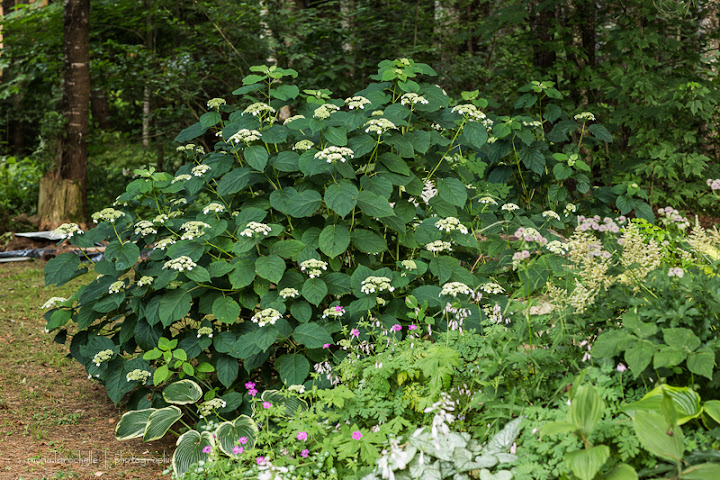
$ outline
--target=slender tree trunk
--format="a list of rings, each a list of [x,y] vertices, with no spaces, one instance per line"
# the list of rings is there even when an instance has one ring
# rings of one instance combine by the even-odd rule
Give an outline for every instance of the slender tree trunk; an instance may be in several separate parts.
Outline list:
[[[112,119],[110,115],[110,109],[107,96],[104,90],[94,88],[91,92],[91,109],[92,115],[98,126],[101,130],[110,130],[113,128]]]
[[[540,0],[531,0],[529,4],[530,10],[530,28],[535,40],[533,44],[533,65],[537,68],[541,70],[545,76],[556,60],[556,54],[552,47],[553,39],[552,29],[555,16],[553,5],[546,1]]]
[[[143,91],[143,103],[142,126],[142,146],[147,149],[150,143],[150,129],[151,107],[151,92],[148,79],[146,79]],[[145,0],[146,14],[146,33],[145,46],[149,56],[152,57],[154,52],[154,38],[152,12],[152,0]]]

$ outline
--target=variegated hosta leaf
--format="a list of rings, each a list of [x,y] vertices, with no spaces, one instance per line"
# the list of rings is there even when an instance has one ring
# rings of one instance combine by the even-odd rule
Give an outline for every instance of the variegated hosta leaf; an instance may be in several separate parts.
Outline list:
[[[175,406],[169,406],[164,408],[155,410],[148,418],[147,425],[143,434],[143,441],[153,441],[163,437],[174,423],[178,421],[182,416],[181,410]]]
[[[216,440],[221,451],[230,457],[234,455],[232,450],[235,445],[239,445],[238,441],[240,437],[247,437],[247,443],[241,446],[247,450],[254,447],[259,429],[255,421],[247,415],[242,415],[231,422],[225,422],[219,425],[215,432]]]
[[[142,437],[145,431],[149,416],[157,409],[151,408],[148,409],[129,411],[122,416],[115,429],[115,436],[116,440],[121,441]]]
[[[164,388],[162,394],[166,402],[173,404],[180,405],[191,404],[197,402],[202,396],[202,390],[197,383],[189,379],[185,379],[173,383]]]
[[[677,416],[677,425],[681,425],[699,416],[702,412],[700,396],[693,390],[687,387],[675,387],[665,384],[658,386],[648,393],[640,400],[631,404],[624,408],[625,412],[632,417],[636,411],[654,412],[658,413],[662,412],[662,403],[664,395],[668,395],[671,400]]]
[[[190,430],[179,437],[176,443],[176,449],[173,455],[172,462],[174,473],[179,476],[185,473],[191,465],[201,460],[205,461],[209,458],[209,453],[203,453],[203,449],[208,446],[214,447],[215,443],[211,433],[206,431],[200,432],[194,430]]]
[[[265,390],[260,398],[264,402],[270,402],[274,406],[284,406],[284,415],[288,417],[292,416],[299,410],[304,410],[308,408],[307,403],[303,400],[292,394],[288,395],[276,390]]]

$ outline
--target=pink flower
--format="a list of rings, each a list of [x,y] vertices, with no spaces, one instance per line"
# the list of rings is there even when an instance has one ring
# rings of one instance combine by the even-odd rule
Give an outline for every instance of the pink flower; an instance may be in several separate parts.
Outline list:
[[[624,365],[625,364],[619,363],[616,368],[617,371],[622,373],[623,372],[628,368]]]
[[[416,325],[412,324],[408,326],[408,330],[411,330],[412,331],[417,329],[418,327]]]
[[[263,408],[266,409],[270,409],[272,407],[272,403],[266,401],[262,403]]]
[[[237,445],[235,445],[232,450],[235,455],[237,455],[243,453],[244,448]]]
[[[253,388],[248,390],[248,395],[253,396],[253,397],[257,395],[258,391],[257,390]]]
[[[208,454],[206,453],[210,453],[212,450],[211,446],[208,445],[203,448],[202,452]]]
[[[359,331],[356,327],[355,329],[352,329],[350,333],[351,335],[352,336],[359,337],[360,332]]]
[[[395,324],[391,327],[391,331],[392,330],[397,332],[402,330],[402,326],[399,324]]]
[[[304,431],[297,433],[297,440],[303,441],[307,440],[308,436],[306,432]]]
[[[325,343],[327,344],[324,344],[322,348],[325,349],[326,349],[330,348],[331,344],[329,343]]]
[[[307,458],[309,454],[309,450],[307,449],[303,449],[300,454],[302,458]]]
[[[243,436],[244,437],[240,437],[238,441],[240,444],[244,445],[246,444],[248,440],[247,438]]]
[[[345,311],[343,307],[339,305],[338,305],[334,307],[334,308],[337,313],[344,314]]]
[[[261,466],[265,464],[266,460],[264,456],[260,456],[256,458],[256,463]]]
[[[352,438],[357,441],[358,440],[360,440],[363,436],[361,432],[360,431],[356,431],[352,433]]]
[[[256,384],[253,382],[247,382],[245,385],[246,389],[250,390],[254,389]]]

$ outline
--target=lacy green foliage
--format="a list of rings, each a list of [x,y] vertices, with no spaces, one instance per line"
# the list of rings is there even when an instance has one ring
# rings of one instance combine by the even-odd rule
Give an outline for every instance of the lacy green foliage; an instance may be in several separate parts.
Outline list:
[[[35,213],[39,181],[43,174],[42,167],[35,160],[28,158],[19,160],[14,157],[1,156],[0,161],[0,178],[2,182],[0,189],[0,232],[15,230],[12,218],[22,213],[31,214]]]

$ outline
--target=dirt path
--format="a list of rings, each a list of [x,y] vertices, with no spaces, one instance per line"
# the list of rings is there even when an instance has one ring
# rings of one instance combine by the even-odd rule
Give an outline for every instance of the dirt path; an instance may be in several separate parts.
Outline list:
[[[0,480],[83,479],[144,479],[169,478],[160,473],[168,467],[173,450],[173,440],[145,444],[138,440],[119,443],[114,438],[114,427],[124,411],[116,408],[106,395],[104,387],[87,379],[84,369],[76,362],[64,357],[68,347],[53,342],[53,335],[44,333],[45,320],[40,306],[51,296],[69,297],[74,289],[88,278],[76,280],[72,285],[59,288],[44,288],[42,272],[45,262],[0,263]]]

